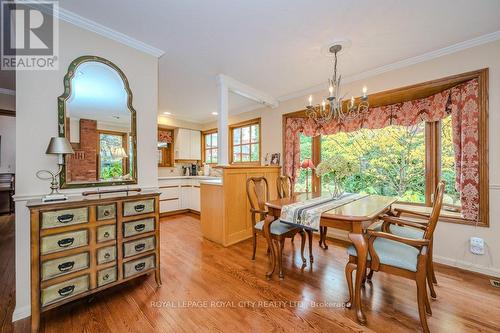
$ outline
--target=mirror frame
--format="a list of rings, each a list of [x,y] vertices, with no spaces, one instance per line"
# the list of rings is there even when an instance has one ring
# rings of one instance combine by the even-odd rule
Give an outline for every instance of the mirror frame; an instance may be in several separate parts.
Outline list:
[[[134,158],[132,166],[133,168],[131,175],[132,179],[128,180],[110,181],[104,181],[89,183],[68,183],[66,180],[66,162],[63,166],[62,171],[59,176],[59,180],[60,188],[64,189],[71,188],[77,188],[98,187],[137,184],[137,142],[136,119],[136,111],[132,105],[133,96],[127,78],[120,68],[110,61],[104,58],[97,56],[88,55],[81,56],[72,61],[63,80],[64,88],[64,93],[58,97],[58,133],[59,137],[65,137],[66,129],[66,103],[71,95],[71,81],[76,73],[76,69],[82,64],[88,62],[98,62],[106,65],[110,67],[118,73],[122,80],[127,94],[127,106],[131,114],[131,136],[133,145],[132,149]]]

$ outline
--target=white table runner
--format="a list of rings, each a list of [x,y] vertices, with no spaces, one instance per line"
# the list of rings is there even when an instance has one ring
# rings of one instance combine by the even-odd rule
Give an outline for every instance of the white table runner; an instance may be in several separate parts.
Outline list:
[[[369,195],[363,194],[346,193],[337,199],[333,199],[331,196],[320,197],[283,206],[281,212],[280,220],[285,223],[296,225],[308,229],[315,230],[315,231],[319,230],[321,215],[325,212],[362,198]]]

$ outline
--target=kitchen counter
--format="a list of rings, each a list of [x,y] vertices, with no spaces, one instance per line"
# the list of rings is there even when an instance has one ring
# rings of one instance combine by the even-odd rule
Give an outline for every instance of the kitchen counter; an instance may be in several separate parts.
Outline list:
[[[189,179],[208,180],[220,180],[221,178],[222,177],[208,176],[184,176],[180,175],[182,176],[174,176],[158,177],[158,180],[162,180],[181,179]]]
[[[222,180],[222,178],[215,177],[213,177],[218,179],[203,179],[198,182],[201,184],[211,185],[215,185],[222,186],[223,185]]]

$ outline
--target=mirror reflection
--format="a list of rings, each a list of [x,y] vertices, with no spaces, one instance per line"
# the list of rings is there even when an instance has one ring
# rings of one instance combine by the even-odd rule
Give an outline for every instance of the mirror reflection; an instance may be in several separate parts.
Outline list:
[[[128,85],[123,75],[106,63],[98,61],[87,61],[76,66],[70,81],[70,94],[65,101],[64,109],[65,119],[64,123],[65,135],[70,142],[76,154],[66,156],[66,170],[65,175],[66,185],[87,185],[99,183],[108,183],[103,185],[123,184],[135,181],[135,151],[134,146],[135,138],[134,127],[135,115],[129,106],[129,100]]]

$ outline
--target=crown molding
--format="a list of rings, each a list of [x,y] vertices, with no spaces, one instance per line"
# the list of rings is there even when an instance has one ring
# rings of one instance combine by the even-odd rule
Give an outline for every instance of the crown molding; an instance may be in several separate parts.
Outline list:
[[[159,58],[165,53],[163,50],[157,48],[110,28],[65,9],[59,6],[56,6],[56,15],[59,19],[84,29],[95,33],[128,46]],[[53,14],[48,8],[47,5],[42,2],[44,1],[37,1],[43,12],[47,14]]]
[[[343,80],[344,83],[349,83],[358,81],[388,72],[431,60],[477,46],[500,40],[500,31],[496,31],[494,32],[461,42],[436,50],[425,53],[421,55],[409,58],[352,75],[346,76]],[[325,84],[319,84],[314,86],[278,97],[278,101],[282,102],[307,95],[319,92],[325,89]]]
[[[14,90],[2,88],[0,88],[0,94],[9,95],[15,96],[16,95],[16,91]]]

